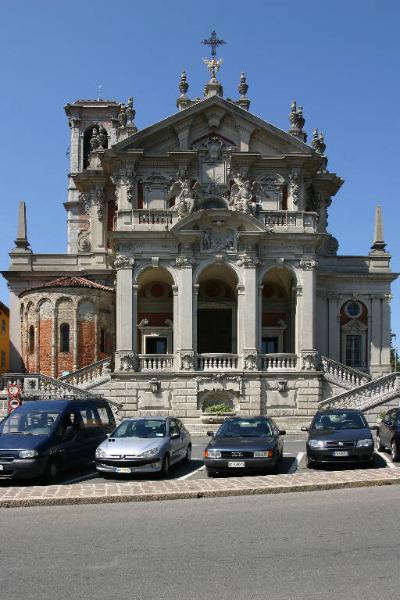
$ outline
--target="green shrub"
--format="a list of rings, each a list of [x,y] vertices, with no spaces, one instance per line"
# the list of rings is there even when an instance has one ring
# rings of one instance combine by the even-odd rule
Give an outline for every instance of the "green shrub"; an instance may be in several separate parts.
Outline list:
[[[228,413],[233,412],[233,411],[232,407],[227,404],[223,403],[219,403],[221,404],[215,404],[203,407],[203,412],[208,413],[218,414],[223,413]]]
[[[378,417],[381,419],[383,419],[385,416],[387,412],[387,410],[382,410],[378,413]]]

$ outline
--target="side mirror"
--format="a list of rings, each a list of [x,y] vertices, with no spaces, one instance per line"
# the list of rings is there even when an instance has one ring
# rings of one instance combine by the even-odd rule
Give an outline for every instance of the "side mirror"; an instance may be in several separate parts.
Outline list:
[[[310,428],[308,427],[301,427],[301,431],[308,432],[310,431]]]
[[[379,426],[375,425],[371,425],[370,428],[370,430],[377,431],[379,430]]]
[[[170,434],[171,439],[175,439],[180,437],[180,433],[178,432],[174,432]]]
[[[215,433],[214,431],[207,431],[207,434],[206,435],[210,437],[214,437]]]
[[[286,435],[286,430],[279,430],[279,435]]]

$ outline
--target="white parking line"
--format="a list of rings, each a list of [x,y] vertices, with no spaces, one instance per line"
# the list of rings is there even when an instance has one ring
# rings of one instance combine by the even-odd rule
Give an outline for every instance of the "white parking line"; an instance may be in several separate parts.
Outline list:
[[[376,450],[376,452],[386,463],[389,468],[395,469],[397,468],[393,463],[388,455],[382,452]]]
[[[296,455],[295,459],[290,467],[288,471],[288,474],[292,474],[293,473],[298,469],[299,465],[305,454],[305,452],[300,452]]]
[[[177,480],[183,480],[187,479],[196,473],[200,471],[205,469],[205,465],[202,465],[202,466],[191,472],[187,474],[177,478]]]
[[[97,472],[95,473],[91,473],[77,477],[71,479],[65,480],[62,481],[61,485],[77,483],[87,480],[92,479],[99,477],[98,473]]]

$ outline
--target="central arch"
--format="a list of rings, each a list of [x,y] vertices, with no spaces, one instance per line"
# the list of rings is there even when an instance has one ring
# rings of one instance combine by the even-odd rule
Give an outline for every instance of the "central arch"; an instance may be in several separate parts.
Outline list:
[[[198,354],[217,353],[237,353],[237,286],[238,282],[236,274],[228,265],[220,264],[212,264],[202,271],[198,279],[197,318],[197,350]]]

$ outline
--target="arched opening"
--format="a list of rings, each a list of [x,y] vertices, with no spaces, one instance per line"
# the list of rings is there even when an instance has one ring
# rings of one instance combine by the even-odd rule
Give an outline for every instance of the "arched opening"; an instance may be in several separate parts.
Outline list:
[[[265,354],[290,353],[295,353],[295,325],[296,303],[296,281],[294,275],[288,269],[274,268],[265,275],[262,286],[261,321],[261,328],[260,353]]]
[[[205,269],[201,274],[198,280],[199,286],[197,304],[197,350],[198,354],[217,353],[237,353],[237,277],[233,270],[225,265],[213,264]]]
[[[60,352],[64,352],[65,353],[70,352],[70,328],[69,324],[65,323],[64,323],[60,325],[60,337],[59,335],[60,343]]]
[[[86,169],[89,164],[89,155],[92,150],[91,139],[95,135],[98,140],[98,149],[104,150],[108,148],[108,134],[106,130],[102,124],[98,123],[94,123],[87,128],[84,134],[83,141],[83,168]]]
[[[146,269],[140,276],[138,282],[138,350],[140,354],[149,354],[153,355],[170,354],[174,353],[173,340],[173,296],[172,287],[174,282],[170,273],[165,269],[157,267],[157,268]]]
[[[35,334],[34,327],[32,324],[29,328],[28,339],[28,352],[30,355],[34,354],[35,348]]]

